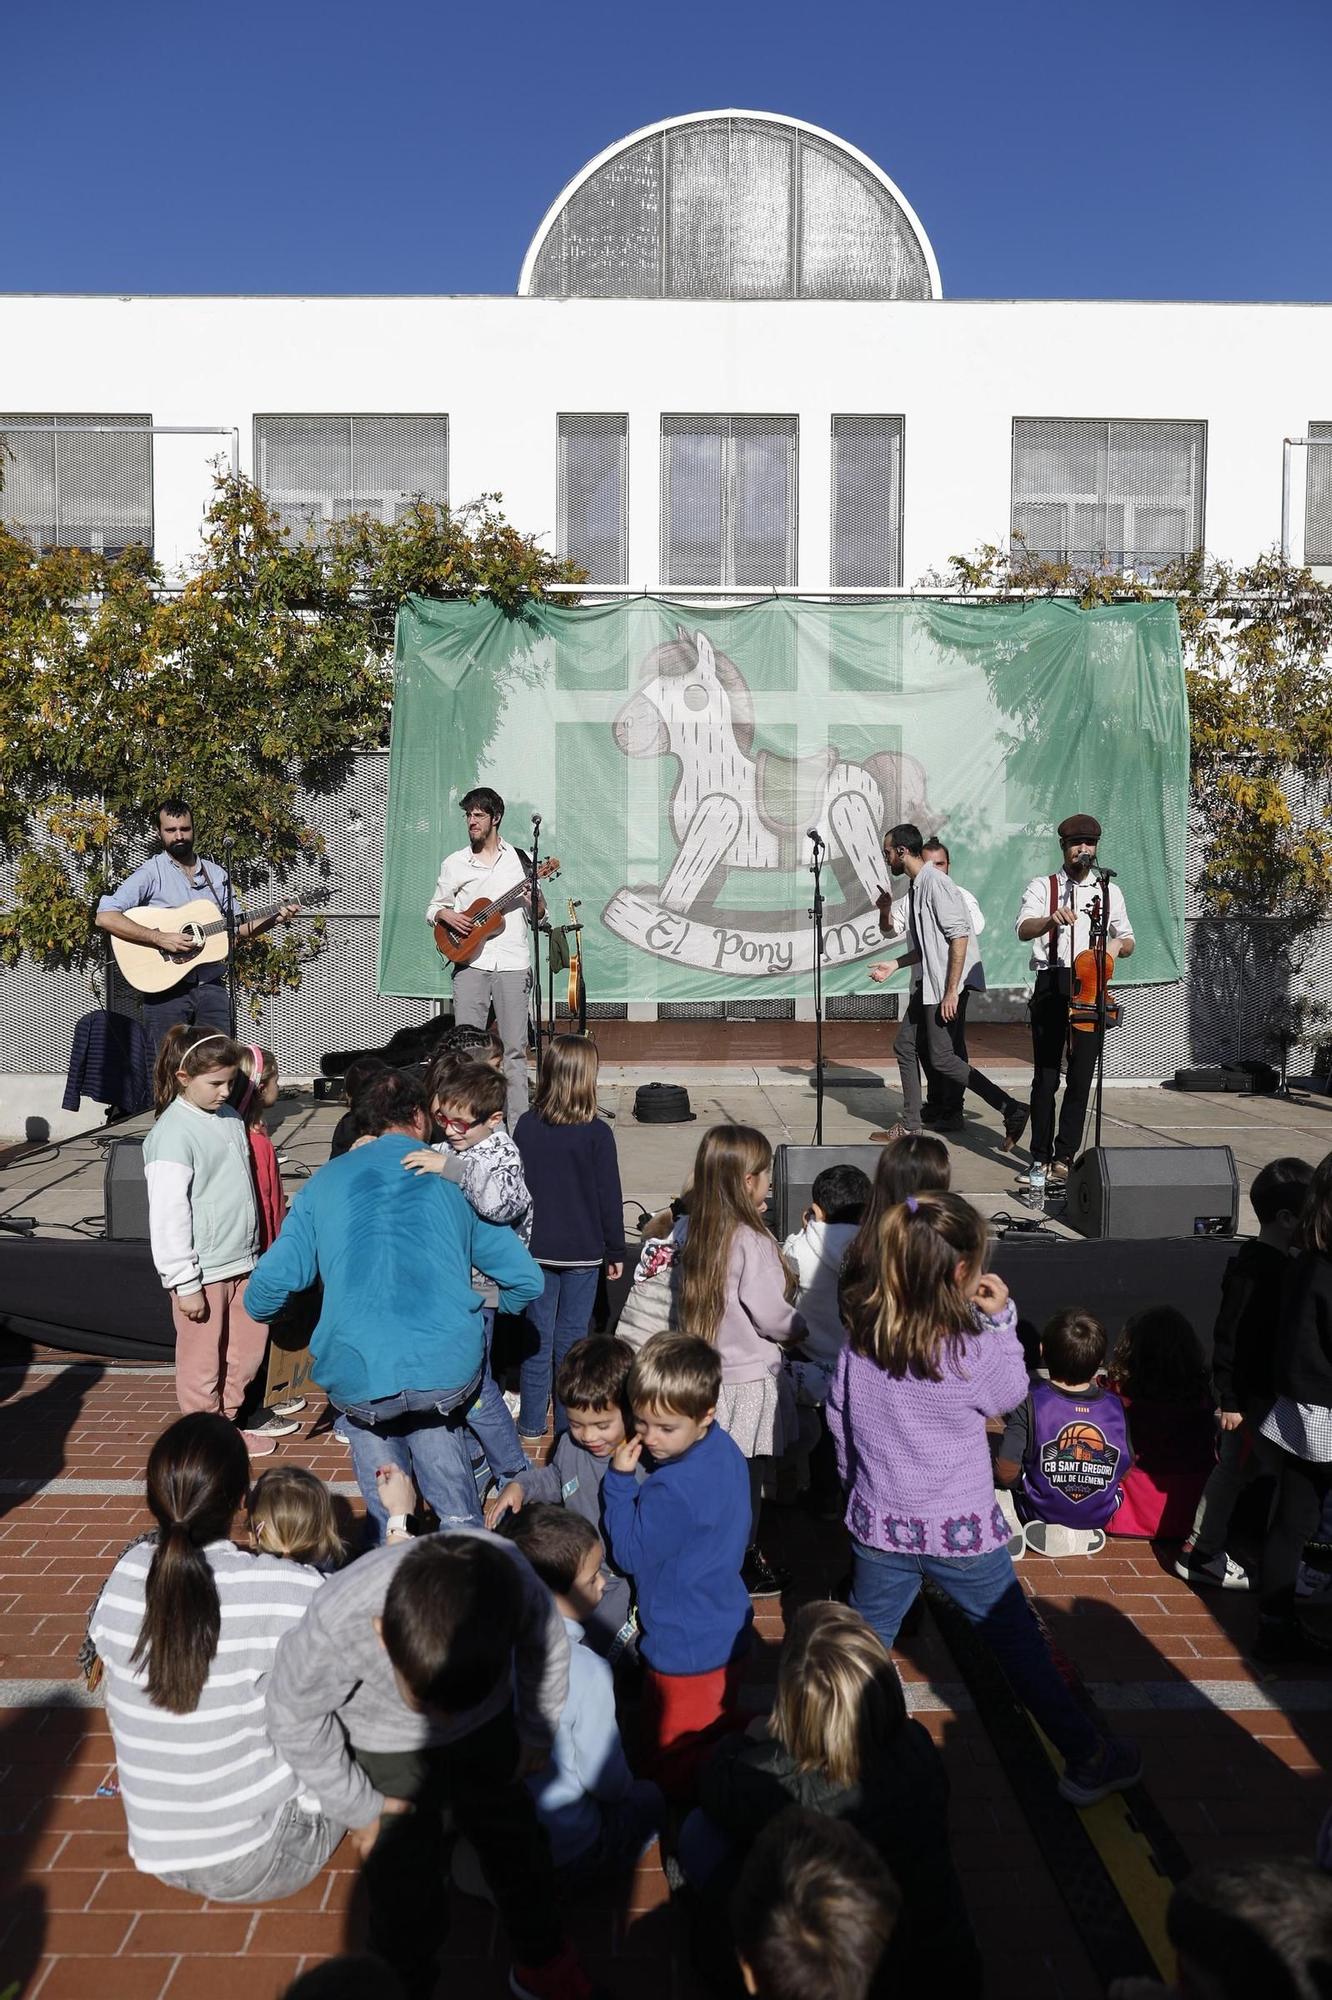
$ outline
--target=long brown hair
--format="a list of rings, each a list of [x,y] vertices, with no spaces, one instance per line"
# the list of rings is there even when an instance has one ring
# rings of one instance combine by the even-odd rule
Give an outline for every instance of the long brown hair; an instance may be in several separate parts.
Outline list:
[[[541,1081],[531,1107],[533,1113],[550,1125],[573,1125],[590,1123],[597,1117],[597,1085],[599,1058],[595,1044],[583,1037],[563,1035],[554,1037],[548,1044],[542,1067]]]
[[[880,1153],[871,1193],[858,1232],[846,1249],[839,1282],[839,1300],[852,1288],[865,1282],[867,1267],[874,1265],[880,1220],[887,1209],[925,1191],[948,1191],[951,1181],[951,1165],[947,1147],[941,1139],[926,1133],[905,1133],[888,1142]]]
[[[278,1074],[278,1065],[273,1052],[258,1045],[239,1044],[239,1067],[228,1101],[249,1126],[259,1125],[263,1119],[262,1093]]]
[[[189,1078],[220,1069],[239,1069],[242,1065],[243,1050],[229,1035],[201,1026],[176,1024],[168,1030],[158,1050],[153,1077],[155,1116],[160,1117],[179,1094],[178,1072],[182,1070]]]
[[[181,1417],[158,1438],[148,1458],[146,1500],[158,1526],[157,1544],[147,1576],[143,1622],[131,1656],[131,1664],[146,1663],[146,1689],[153,1704],[174,1713],[189,1714],[197,1707],[220,1638],[221,1608],[216,1585],[204,1550],[207,1544],[227,1537],[249,1484],[249,1456],[237,1426],[219,1414],[199,1412]]]
[[[258,1552],[323,1568],[340,1566],[346,1557],[329,1490],[317,1475],[305,1467],[292,1464],[266,1469],[258,1478],[249,1497],[248,1514],[253,1541]]]
[[[790,1625],[780,1659],[772,1729],[801,1772],[822,1771],[835,1786],[848,1787],[858,1783],[874,1756],[895,1737],[907,1719],[901,1683],[885,1646],[859,1613],[837,1603],[813,1603],[802,1606]]]
[[[1293,1246],[1298,1249],[1314,1250],[1325,1255],[1332,1254],[1332,1153],[1328,1153],[1318,1164],[1308,1185],[1299,1219],[1293,1238]]]
[[[960,1261],[968,1272],[980,1272],[987,1241],[986,1223],[968,1203],[948,1192],[922,1192],[883,1212],[869,1243],[862,1274],[843,1287],[841,1305],[852,1348],[892,1376],[940,1381],[945,1351],[950,1354],[973,1323],[969,1292],[956,1273]]]
[[[764,1234],[764,1221],[745,1183],[748,1176],[764,1172],[772,1165],[772,1148],[766,1137],[754,1128],[723,1123],[706,1131],[698,1148],[693,1173],[687,1234],[679,1259],[677,1319],[681,1331],[713,1343],[725,1308],[727,1264],[735,1229],[745,1227]]]

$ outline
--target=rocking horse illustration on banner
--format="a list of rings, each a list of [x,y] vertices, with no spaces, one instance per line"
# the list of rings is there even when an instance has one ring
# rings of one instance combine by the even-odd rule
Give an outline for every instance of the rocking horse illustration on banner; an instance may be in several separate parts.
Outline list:
[[[753,749],[754,709],[750,690],[735,663],[716,651],[704,633],[677,627],[677,641],[656,647],[644,662],[641,686],[619,711],[612,728],[619,750],[633,758],[674,756],[679,767],[668,809],[678,852],[662,884],[650,891],[622,888],[610,899],[602,919],[616,935],[659,958],[739,976],[779,975],[812,970],[812,938],[804,924],[807,894],[801,874],[808,856],[807,828],[817,828],[846,904],[840,921],[830,919],[825,934],[825,962],[844,963],[882,950],[876,900],[887,879],[880,844],[885,827],[909,818],[928,835],[943,823],[927,803],[925,773],[918,759],[885,750],[860,765],[843,760],[832,746],[797,760]],[[799,909],[725,911],[714,901],[731,869],[794,872]]]

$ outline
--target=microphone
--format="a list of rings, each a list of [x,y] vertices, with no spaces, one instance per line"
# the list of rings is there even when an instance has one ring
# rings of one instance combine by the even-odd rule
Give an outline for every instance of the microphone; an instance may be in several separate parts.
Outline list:
[[[534,812],[531,816],[531,823],[534,829],[539,828],[542,822],[542,816],[538,813]]]
[[[816,848],[822,848],[825,844],[823,840],[816,828],[808,828],[805,836],[813,843]]]
[[[1117,879],[1118,871],[1104,866],[1098,861],[1094,865],[1100,878],[1107,881]]]

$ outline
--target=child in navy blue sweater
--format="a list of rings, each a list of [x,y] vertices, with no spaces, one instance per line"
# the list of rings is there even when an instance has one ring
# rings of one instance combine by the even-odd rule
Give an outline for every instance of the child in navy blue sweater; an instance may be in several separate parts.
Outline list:
[[[526,1313],[536,1344],[521,1365],[518,1428],[528,1453],[545,1432],[552,1381],[570,1347],[588,1334],[601,1268],[611,1280],[620,1277],[625,1253],[622,1195],[614,1136],[597,1111],[598,1056],[594,1044],[581,1038],[561,1035],[550,1041],[543,1064],[541,1084],[531,1109],[519,1118],[513,1132],[534,1206],[530,1251],[542,1269],[545,1288]],[[563,1429],[566,1414],[557,1404],[554,1428]]]
[[[751,1602],[741,1577],[749,1527],[748,1466],[736,1444],[714,1421],[721,1384],[721,1359],[708,1342],[684,1335],[662,1334],[649,1340],[637,1356],[626,1387],[637,1434],[616,1447],[602,1487],[603,1515],[613,1561],[633,1576],[641,1629],[640,1652],[648,1666],[643,1699],[644,1746],[655,1778],[670,1798],[688,1795],[697,1766],[720,1736],[743,1723],[736,1710],[740,1676],[752,1624]],[[635,1476],[644,1447],[653,1461],[647,1478],[639,1487]]]

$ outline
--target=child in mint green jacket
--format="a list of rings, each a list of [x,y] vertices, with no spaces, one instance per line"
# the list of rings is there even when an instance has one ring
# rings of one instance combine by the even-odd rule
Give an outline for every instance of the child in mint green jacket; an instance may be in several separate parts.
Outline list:
[[[157,1270],[170,1296],[176,1335],[176,1393],[181,1412],[219,1412],[235,1420],[246,1389],[264,1357],[268,1330],[247,1314],[241,1296],[258,1254],[258,1215],[245,1123],[226,1101],[242,1055],[232,1038],[207,1028],[177,1026],[169,1030],[160,1047],[154,1078],[158,1117],[144,1144],[151,1249]],[[274,1438],[256,1434],[245,1439],[254,1456],[275,1450]]]

